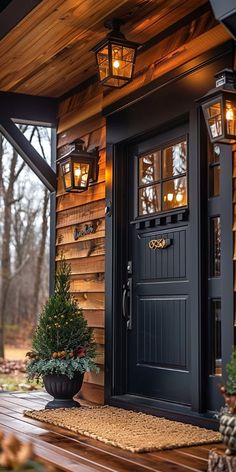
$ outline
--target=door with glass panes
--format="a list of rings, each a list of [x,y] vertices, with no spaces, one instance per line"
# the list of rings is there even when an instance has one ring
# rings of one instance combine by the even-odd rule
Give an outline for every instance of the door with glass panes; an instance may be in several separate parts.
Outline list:
[[[188,173],[189,159],[188,124],[174,129],[170,132],[139,143],[129,148],[128,159],[128,197],[129,205],[127,226],[128,234],[127,280],[123,287],[123,314],[127,322],[127,393],[187,405],[191,404],[191,337],[190,330],[192,313],[191,308],[190,253],[190,232],[191,218],[188,211]]]

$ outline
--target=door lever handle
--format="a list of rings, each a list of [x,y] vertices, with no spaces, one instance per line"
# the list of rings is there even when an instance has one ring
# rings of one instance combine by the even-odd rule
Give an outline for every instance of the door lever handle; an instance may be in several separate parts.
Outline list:
[[[128,330],[132,330],[132,312],[133,308],[132,304],[133,298],[133,282],[132,277],[129,277],[128,280],[127,284],[128,292],[129,302],[129,306],[127,318],[127,328]]]
[[[127,317],[127,297],[128,291],[126,286],[124,283],[123,287],[122,302],[122,313],[124,318],[126,319]]]

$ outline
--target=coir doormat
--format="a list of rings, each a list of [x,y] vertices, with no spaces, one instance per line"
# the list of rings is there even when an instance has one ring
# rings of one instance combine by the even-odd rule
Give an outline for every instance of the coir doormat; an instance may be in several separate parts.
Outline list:
[[[126,410],[108,406],[100,407],[85,407],[66,409],[42,410],[25,411],[25,416],[51,424],[59,426],[66,429],[123,449],[133,452],[144,452],[176,448],[178,447],[198,445],[221,441],[221,437],[220,433],[202,428],[141,413]]]

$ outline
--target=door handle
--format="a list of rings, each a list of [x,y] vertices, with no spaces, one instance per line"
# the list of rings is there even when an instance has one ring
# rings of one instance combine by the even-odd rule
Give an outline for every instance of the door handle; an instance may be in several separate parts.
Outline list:
[[[127,317],[127,295],[128,293],[126,285],[124,283],[123,287],[122,302],[122,313],[124,318],[126,319]]]
[[[125,317],[127,329],[130,330],[132,329],[132,278],[128,278],[127,284],[123,284],[122,303],[122,312],[124,319]]]
[[[128,311],[127,328],[128,330],[132,330],[132,303],[133,295],[132,291],[133,285],[133,281],[131,277],[129,278],[128,279],[127,286],[128,290],[129,302],[129,307]]]

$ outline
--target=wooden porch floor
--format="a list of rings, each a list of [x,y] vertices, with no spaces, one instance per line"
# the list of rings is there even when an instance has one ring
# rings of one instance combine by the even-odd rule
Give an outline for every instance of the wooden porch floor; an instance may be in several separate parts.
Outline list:
[[[133,454],[122,450],[65,430],[55,426],[45,424],[23,416],[23,410],[28,409],[42,409],[49,398],[45,392],[33,392],[31,393],[0,393],[0,430],[6,433],[15,433],[20,440],[32,441],[37,455],[55,465],[59,471],[88,472],[98,471],[102,472],[124,472],[128,471],[139,472],[153,471],[158,472],[173,472],[206,471],[208,452],[212,447],[222,450],[226,449],[222,444],[183,448],[174,450],[153,453]]]

